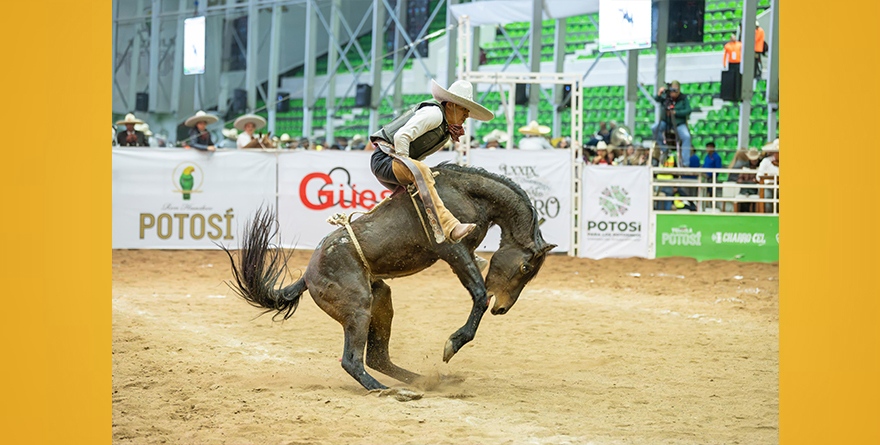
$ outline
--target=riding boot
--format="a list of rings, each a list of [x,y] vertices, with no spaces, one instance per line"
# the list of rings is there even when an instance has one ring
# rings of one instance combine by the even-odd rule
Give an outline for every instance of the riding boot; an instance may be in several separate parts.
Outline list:
[[[424,178],[430,195],[438,214],[437,217],[445,238],[455,241],[452,237],[453,230],[462,223],[445,207],[436,190],[434,185],[435,183],[433,175],[429,167],[422,162],[412,159],[412,161],[420,170]],[[414,182],[414,177],[412,173],[402,162],[395,160],[393,163],[393,172],[398,181],[402,184],[406,185]]]

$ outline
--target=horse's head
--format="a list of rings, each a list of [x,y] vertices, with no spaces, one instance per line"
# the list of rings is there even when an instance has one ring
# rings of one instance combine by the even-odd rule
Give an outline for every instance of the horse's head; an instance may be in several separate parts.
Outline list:
[[[537,242],[525,247],[509,245],[503,246],[492,256],[486,281],[487,292],[489,296],[495,295],[495,303],[491,311],[492,315],[502,315],[509,311],[518,298],[524,287],[537,273],[543,264],[547,253],[557,245],[545,243],[538,235]]]

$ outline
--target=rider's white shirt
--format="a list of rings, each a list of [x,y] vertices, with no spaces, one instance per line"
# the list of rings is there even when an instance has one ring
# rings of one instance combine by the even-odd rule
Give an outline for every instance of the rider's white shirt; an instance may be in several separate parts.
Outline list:
[[[519,150],[532,150],[553,149],[552,144],[551,146],[544,137],[527,137],[520,140],[518,146]]]
[[[411,119],[407,122],[398,130],[394,136],[394,149],[396,154],[409,157],[409,149],[410,143],[422,135],[431,130],[440,126],[443,119],[442,113],[439,107],[431,106],[426,106],[416,111]]]
[[[242,132],[238,137],[236,142],[237,148],[241,149],[251,142],[253,138],[245,132]]]

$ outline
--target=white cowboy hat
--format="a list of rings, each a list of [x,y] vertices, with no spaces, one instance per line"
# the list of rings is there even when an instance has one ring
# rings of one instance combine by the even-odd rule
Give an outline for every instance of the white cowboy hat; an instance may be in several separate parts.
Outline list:
[[[351,138],[352,143],[359,142],[363,142],[365,141],[364,136],[360,134],[356,134]]]
[[[253,114],[246,114],[237,118],[234,122],[233,126],[240,131],[244,131],[244,128],[247,123],[254,123],[257,131],[267,125],[266,120],[260,116]]]
[[[598,141],[596,146],[596,150],[608,150],[608,148],[607,144],[603,141]]]
[[[209,125],[215,122],[219,119],[215,116],[208,114],[203,111],[199,110],[196,114],[188,118],[184,123],[185,126],[190,127],[194,127],[198,122],[203,121]]]
[[[506,132],[504,132],[498,129],[494,129],[487,135],[483,139],[484,142],[496,141],[500,143],[506,143],[509,137]]]
[[[134,114],[132,113],[128,113],[127,115],[126,113],[124,120],[117,121],[115,125],[136,124],[143,124],[144,122],[136,118]]]
[[[750,148],[746,153],[747,158],[751,160],[755,160],[759,159],[760,155],[760,152],[756,149],[754,148]]]
[[[521,134],[528,135],[544,135],[550,133],[551,129],[547,126],[539,125],[537,121],[533,120],[526,126],[522,127],[518,130]]]
[[[233,128],[223,128],[222,131],[223,136],[229,139],[236,139],[238,135],[238,131]]]
[[[762,151],[765,152],[779,152],[779,140],[777,137],[777,139],[770,143],[769,143],[762,147]]]
[[[482,121],[488,121],[494,119],[494,114],[486,108],[474,102],[474,88],[472,84],[465,80],[458,80],[451,85],[448,90],[441,87],[437,82],[432,79],[431,92],[433,98],[439,102],[450,102],[468,109],[470,118]]]
[[[136,124],[134,128],[135,131],[139,131],[143,132],[145,136],[152,136],[153,134],[151,130],[149,129],[149,125],[145,123],[141,124]]]
[[[292,141],[291,137],[286,133],[285,133],[281,135],[280,140],[282,142],[287,142]]]

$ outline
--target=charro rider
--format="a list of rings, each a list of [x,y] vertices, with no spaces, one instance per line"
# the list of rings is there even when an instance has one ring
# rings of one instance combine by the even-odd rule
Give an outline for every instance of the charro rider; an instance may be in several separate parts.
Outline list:
[[[487,122],[495,117],[491,111],[473,101],[474,89],[470,82],[462,80],[454,82],[447,90],[432,80],[431,91],[434,100],[418,103],[369,137],[376,148],[371,158],[371,171],[384,186],[390,189],[415,183],[424,204],[436,242],[441,243],[447,240],[458,242],[475,228],[475,224],[462,224],[444,205],[435,189],[433,175],[428,166],[420,161],[443,148],[449,139],[457,140],[464,134],[463,123],[468,117]]]

